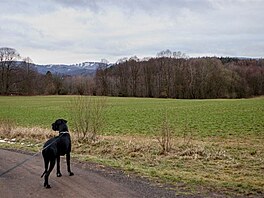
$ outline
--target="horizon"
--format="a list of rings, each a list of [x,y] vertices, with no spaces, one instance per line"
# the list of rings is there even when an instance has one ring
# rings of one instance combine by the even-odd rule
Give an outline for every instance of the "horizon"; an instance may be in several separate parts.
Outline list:
[[[229,58],[246,59],[263,59],[263,57],[254,57],[238,56],[188,56],[187,59],[192,58],[215,58],[213,57],[218,58]],[[40,65],[69,65],[67,66],[74,65],[88,62],[89,63],[93,62],[96,63],[103,63],[100,61],[95,61],[91,60],[90,62],[89,60],[87,61],[72,63],[55,63],[41,64],[33,62],[33,64]],[[152,56],[150,57],[145,57],[139,58],[141,62],[144,58],[160,58],[162,57]],[[110,62],[109,60],[108,64],[113,64],[117,63],[119,59],[113,62]],[[122,57],[124,58],[128,58],[128,59],[132,57],[134,57],[135,56],[132,56],[128,57]],[[174,57],[169,57],[172,58]]]
[[[215,56],[217,55],[208,56],[204,55],[206,56],[188,56],[183,59],[200,58],[229,58],[246,59],[257,59],[255,60],[263,59],[263,57],[256,57],[238,56]],[[72,63],[74,62],[66,63],[47,63],[41,64],[43,63],[37,63],[33,61],[32,64],[45,66],[50,65],[68,65],[66,66],[76,65],[84,63],[105,63],[101,61],[103,60],[93,61],[95,60],[88,60],[80,62],[82,61]],[[133,57],[138,57],[139,59],[139,61],[143,61],[144,58],[163,58],[161,57],[156,56],[158,55],[153,56],[145,57],[140,58],[138,56],[134,55],[135,56],[124,57],[121,58],[113,62],[109,62],[105,64],[116,64],[119,60],[123,58],[127,58],[128,60]],[[175,58],[173,57],[167,57],[169,58]],[[19,61],[24,61],[22,60],[16,60]],[[167,56],[164,56],[162,57],[166,57]]]

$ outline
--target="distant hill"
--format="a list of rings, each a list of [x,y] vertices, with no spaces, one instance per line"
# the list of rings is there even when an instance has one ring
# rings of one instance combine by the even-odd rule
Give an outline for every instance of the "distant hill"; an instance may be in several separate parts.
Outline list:
[[[97,69],[100,67],[106,68],[115,65],[112,63],[107,63],[109,62],[103,59],[101,62],[86,62],[75,64],[65,65],[67,64],[50,64],[46,65],[32,64],[36,71],[40,73],[41,74],[45,74],[49,71],[53,74],[65,75],[72,76],[91,76],[95,75]],[[144,57],[143,59],[139,59],[137,56],[129,57],[131,58],[125,57],[120,59],[114,64],[119,64],[128,61],[133,60],[137,62],[142,61],[147,61],[152,58],[159,58],[163,57],[176,58],[183,58],[188,59],[189,57],[183,53],[179,52],[172,52],[169,50],[165,50],[167,51],[162,51],[158,53],[156,57]],[[253,59],[258,60],[258,58],[242,57],[216,57],[218,58],[224,63],[231,61],[246,60],[248,60]],[[21,61],[17,61],[18,65]]]
[[[85,76],[89,76],[94,75],[98,67],[107,67],[111,66],[111,64],[100,62],[83,62],[83,63],[67,65],[63,64],[59,64],[41,65],[35,64],[34,66],[37,71],[42,74],[46,74],[49,71],[53,74],[67,75],[74,76],[82,75]]]

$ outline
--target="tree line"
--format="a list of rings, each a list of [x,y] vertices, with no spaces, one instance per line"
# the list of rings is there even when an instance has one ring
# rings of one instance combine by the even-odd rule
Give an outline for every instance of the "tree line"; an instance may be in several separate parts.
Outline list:
[[[84,94],[89,95],[93,93],[90,89],[95,86],[91,77],[75,76],[77,77],[59,75],[48,72],[45,75],[38,73],[32,61],[29,57],[23,58],[20,55],[15,49],[6,47],[2,47],[0,50],[0,95],[50,95],[73,94]]]
[[[165,57],[161,55],[157,57],[142,61],[134,58],[126,59],[115,64],[110,67],[102,67],[98,68],[94,76],[65,76],[54,74],[48,72],[44,75],[37,72],[30,58],[21,58],[19,54],[15,49],[9,48],[0,48],[0,95],[95,95],[133,97],[177,98],[188,99],[219,98],[243,98],[264,95],[264,59],[246,59],[209,57],[195,58],[189,58],[186,56],[181,56],[177,53],[171,57]]]
[[[242,60],[235,58],[221,58],[213,57],[191,58],[181,58],[162,57],[158,58],[153,58],[147,61],[140,61],[130,60],[120,63],[109,68],[99,68],[95,76],[96,91],[97,95],[140,97],[171,98],[188,99],[221,98],[245,98],[264,94],[264,59],[246,59]]]

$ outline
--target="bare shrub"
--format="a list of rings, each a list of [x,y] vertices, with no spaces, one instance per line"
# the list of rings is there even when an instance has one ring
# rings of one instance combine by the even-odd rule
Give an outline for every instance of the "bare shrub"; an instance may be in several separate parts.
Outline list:
[[[95,97],[79,96],[74,98],[71,102],[70,107],[70,114],[72,118],[73,124],[73,130],[77,135],[78,140],[86,141],[86,140],[94,142],[96,139],[99,132],[101,131],[105,121],[104,112],[105,114],[107,100],[106,97]]]
[[[157,139],[161,148],[161,154],[162,154],[166,153],[170,151],[172,147],[172,132],[173,132],[171,128],[169,123],[168,118],[167,112],[166,112],[163,117],[163,119],[161,125],[159,129],[159,132],[157,136]]]

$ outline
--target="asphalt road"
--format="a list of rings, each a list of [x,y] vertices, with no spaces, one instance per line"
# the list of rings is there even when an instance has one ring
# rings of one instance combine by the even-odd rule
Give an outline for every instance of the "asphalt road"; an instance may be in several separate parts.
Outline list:
[[[175,191],[169,190],[164,187],[160,187],[155,184],[141,178],[133,176],[129,176],[118,170],[91,163],[82,163],[72,159],[72,170],[75,175],[70,177],[66,170],[65,158],[62,156],[61,167],[62,177],[56,177],[56,170],[54,169],[50,176],[50,181],[51,189],[47,189],[43,187],[44,179],[40,177],[44,170],[44,164],[41,154],[39,154],[30,160],[18,167],[0,177],[0,197],[6,198],[33,197],[57,198],[62,197],[70,197],[79,198],[83,197],[88,198],[117,198],[158,197],[176,197]],[[31,156],[29,154],[13,151],[0,149],[0,174],[12,167],[20,163]]]

